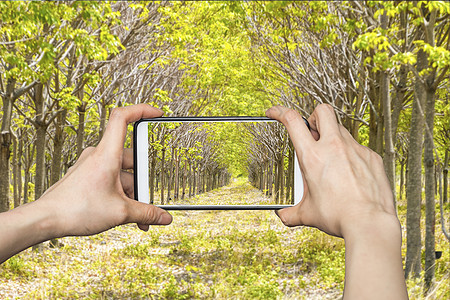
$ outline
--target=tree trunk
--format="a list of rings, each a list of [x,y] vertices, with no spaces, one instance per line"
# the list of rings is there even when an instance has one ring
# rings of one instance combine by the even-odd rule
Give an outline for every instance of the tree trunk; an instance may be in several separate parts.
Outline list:
[[[50,185],[54,185],[61,177],[62,169],[62,152],[64,144],[64,125],[66,121],[67,114],[67,110],[65,108],[57,117],[56,119],[55,132],[53,140],[54,142],[54,148],[52,156],[51,165],[51,176]]]
[[[18,132],[20,132],[18,136],[19,136],[18,149],[18,175],[19,173],[18,180],[18,190],[19,206],[22,202],[22,193],[23,189],[22,172],[22,165],[23,145],[23,140],[21,137],[21,131]]]
[[[428,293],[431,289],[434,283],[435,267],[435,188],[435,163],[434,152],[433,133],[435,110],[435,90],[426,89],[426,120],[424,150],[425,176],[425,194],[426,210],[425,215],[426,219],[425,242],[425,292]]]
[[[423,110],[426,96],[424,87],[416,77],[415,88],[415,93],[413,101],[413,106],[411,116],[411,123],[409,135],[408,168],[406,192],[407,196],[407,214],[406,218],[407,228],[407,249],[405,267],[405,277],[419,278],[421,269],[421,232],[420,228],[421,208],[422,178],[422,155],[423,131],[424,123]],[[426,57],[424,51],[419,51],[418,55],[417,68],[419,72],[427,67]]]
[[[54,146],[51,163],[51,171],[50,186],[54,185],[61,178],[62,164],[62,152],[64,144],[64,126],[66,119],[67,114],[67,110],[65,109],[56,117],[55,133],[53,138]],[[52,239],[50,242],[51,246],[56,247],[60,245],[59,241],[56,239]]]
[[[99,133],[98,142],[100,142],[103,136],[105,129],[107,114],[106,104],[101,101],[100,103],[100,107],[99,114],[100,122]]]
[[[369,115],[369,140],[368,147],[374,151],[376,151],[377,147],[377,138],[376,140],[377,134],[377,119],[375,109],[376,103],[373,103],[373,106],[370,106]]]
[[[390,85],[390,78],[387,70],[385,71],[381,71],[380,78],[380,87],[381,101],[383,105],[384,125],[384,155],[383,160],[386,173],[389,180],[394,199],[394,206],[397,210],[396,199],[396,192],[395,169],[395,154],[393,140],[391,112]],[[388,19],[385,11],[381,16],[381,29],[387,29],[388,23]]]
[[[18,177],[20,177],[21,176],[18,169],[18,160],[20,159],[17,154],[18,150],[18,146],[17,137],[14,137],[13,142],[13,188],[14,208],[20,206],[20,199],[18,193],[19,186],[19,182]]]
[[[77,139],[77,158],[79,158],[84,148],[84,136],[85,122],[86,104],[83,102],[78,108],[79,115],[78,116],[78,121],[77,136],[76,141]]]
[[[43,84],[38,83],[35,88],[34,100],[36,108],[36,118],[35,122],[36,128],[36,153],[35,188],[35,200],[40,198],[44,191],[45,167],[45,157],[46,135],[46,126],[44,118],[44,105]]]
[[[84,138],[85,120],[85,116],[87,105],[87,103],[83,101],[84,95],[84,87],[81,87],[77,95],[81,103],[78,107],[78,113],[79,111],[78,118],[77,139],[77,158],[79,158],[84,148]]]
[[[26,150],[26,164],[24,172],[24,203],[28,203],[29,201],[29,195],[28,184],[31,179],[30,173],[30,169],[32,165],[32,161],[34,156],[35,145],[33,144],[33,145],[28,147]]]
[[[2,121],[0,135],[0,212],[4,212],[9,210],[10,202],[10,157],[11,135],[10,128],[11,124],[12,110],[14,100],[13,95],[15,83],[15,80],[9,79],[7,84],[5,96],[4,94],[3,99],[3,108]]]
[[[443,171],[443,203],[447,203],[448,201],[448,180],[449,162],[449,151],[450,150],[446,149],[445,154],[444,164]]]
[[[406,159],[403,158],[400,162],[401,167],[400,170],[400,179],[399,196],[399,200],[401,200],[403,199],[403,195],[405,179],[405,169]]]

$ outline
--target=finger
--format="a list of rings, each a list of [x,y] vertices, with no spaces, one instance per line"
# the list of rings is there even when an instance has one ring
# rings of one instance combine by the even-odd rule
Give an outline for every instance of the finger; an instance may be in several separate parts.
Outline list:
[[[162,209],[152,205],[140,202],[130,199],[126,199],[128,202],[128,223],[136,223],[142,225],[169,225],[172,221],[172,216],[166,211]]]
[[[138,228],[139,228],[144,231],[147,232],[149,229],[149,225],[137,224]]]
[[[321,104],[316,107],[314,111],[311,115],[308,120],[310,124],[312,130],[317,131],[321,136],[329,136],[338,135],[340,132],[338,124],[334,110],[331,105],[325,104]]]
[[[279,210],[275,212],[276,214],[280,219],[283,223],[285,225],[289,227],[300,226],[298,225],[303,225],[300,212],[300,204],[297,204],[297,205]]]
[[[295,111],[282,106],[275,106],[266,111],[266,116],[279,121],[282,122],[288,131],[290,137],[295,149],[298,151],[299,156],[312,146],[314,140],[308,128],[300,115]]]
[[[124,192],[129,198],[134,199],[134,175],[131,173],[125,171],[121,171],[120,174],[120,178],[122,186]]]
[[[122,163],[122,169],[133,169],[134,163],[134,156],[133,149],[129,148],[125,148],[124,150],[123,148],[123,153],[122,158],[123,156]]]
[[[162,116],[163,111],[152,107],[147,104],[139,104],[131,106],[115,108],[112,112],[104,135],[98,146],[98,147],[102,152],[111,154],[114,158],[120,156],[123,150],[127,129],[127,125],[142,118],[150,118]]]

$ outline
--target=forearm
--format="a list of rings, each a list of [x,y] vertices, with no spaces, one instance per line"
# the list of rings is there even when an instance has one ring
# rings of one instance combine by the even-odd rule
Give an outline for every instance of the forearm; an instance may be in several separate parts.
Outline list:
[[[46,207],[46,203],[40,203],[39,200],[34,202],[27,204],[10,211],[6,212],[0,214],[0,263],[2,263],[12,256],[29,247],[36,244],[50,239],[55,237],[52,214],[52,210],[50,207]]]
[[[408,299],[403,270],[401,252],[401,229],[397,219],[395,218],[383,216],[376,222],[372,219],[350,230],[345,238],[346,250],[346,269],[344,295],[345,299]]]

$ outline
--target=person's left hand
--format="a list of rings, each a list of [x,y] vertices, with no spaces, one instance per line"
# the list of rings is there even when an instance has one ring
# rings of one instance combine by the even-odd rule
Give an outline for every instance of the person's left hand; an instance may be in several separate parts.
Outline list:
[[[85,149],[76,163],[63,178],[48,190],[44,194],[38,201],[53,214],[51,227],[56,231],[51,235],[57,237],[77,235],[90,235],[99,233],[119,225],[129,223],[137,223],[142,230],[148,230],[150,225],[169,225],[172,221],[172,216],[164,210],[152,205],[141,203],[133,199],[133,174],[123,171],[125,169],[133,169],[133,154],[131,149],[123,149],[128,124],[143,118],[159,117],[163,112],[146,104],[137,104],[139,105],[117,108],[113,110],[103,138],[97,147]]]

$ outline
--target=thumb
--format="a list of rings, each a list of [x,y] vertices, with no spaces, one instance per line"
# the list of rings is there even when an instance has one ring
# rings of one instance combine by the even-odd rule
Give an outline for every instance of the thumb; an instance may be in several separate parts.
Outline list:
[[[301,203],[298,204],[294,206],[275,211],[276,214],[280,219],[283,223],[285,225],[289,227],[300,226],[298,225],[303,225],[303,223],[301,219],[300,211],[300,207],[299,207]]]
[[[172,216],[166,211],[162,209],[152,205],[140,202],[130,199],[126,199],[128,203],[128,216],[127,223],[137,223],[142,230],[148,230],[148,225],[169,225],[172,221]]]

